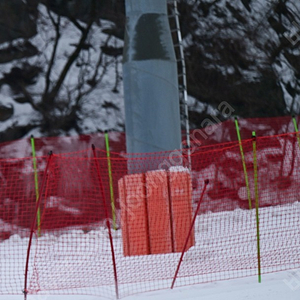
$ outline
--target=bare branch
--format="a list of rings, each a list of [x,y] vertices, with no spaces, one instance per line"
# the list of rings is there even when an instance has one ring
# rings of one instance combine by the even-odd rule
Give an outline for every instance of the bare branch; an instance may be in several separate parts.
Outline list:
[[[21,90],[21,91],[25,97],[27,101],[26,102],[30,104],[33,108],[34,109],[37,111],[39,111],[40,110],[38,106],[34,103],[34,100],[31,93],[28,92],[24,85],[25,84],[19,84],[18,86]]]
[[[94,22],[95,16],[95,0],[92,1],[91,10],[91,15],[90,20],[88,24],[82,33],[80,40],[76,48],[73,52],[69,57],[56,83],[52,89],[50,93],[45,94],[43,98],[43,102],[46,101],[50,101],[50,104],[52,104],[60,89],[71,67],[77,58],[84,46],[89,33],[92,26]]]
[[[119,62],[117,56],[115,59],[115,84],[113,89],[111,90],[115,93],[116,93],[120,92],[118,90],[119,83],[120,81],[119,68]]]
[[[55,40],[51,57],[46,74],[45,78],[46,84],[43,98],[48,93],[50,85],[50,80],[52,69],[53,68],[56,56],[58,45],[61,36],[60,31],[60,22],[61,18],[59,14],[57,18],[57,23],[54,19],[49,9],[50,8],[47,8],[48,16],[49,16],[51,21],[54,26],[56,35],[55,38]]]
[[[86,28],[81,25],[80,24],[74,17],[70,16],[69,17],[70,21],[83,33],[84,33],[85,29]]]
[[[94,87],[97,83],[98,80],[97,79],[99,73],[99,69],[102,64],[103,60],[103,55],[104,55],[103,51],[101,51],[95,68],[95,71],[91,79],[87,81],[90,85]],[[113,35],[109,35],[104,43],[104,46],[107,46],[112,36]],[[103,77],[102,75],[101,77]]]

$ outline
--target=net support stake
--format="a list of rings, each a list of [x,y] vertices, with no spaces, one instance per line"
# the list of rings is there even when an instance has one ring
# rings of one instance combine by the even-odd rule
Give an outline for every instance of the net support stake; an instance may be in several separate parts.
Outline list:
[[[33,220],[30,231],[30,235],[27,249],[27,253],[25,269],[24,285],[24,289],[23,291],[24,295],[24,299],[26,300],[28,292],[27,285],[28,279],[28,275],[29,259],[32,242],[33,237],[34,229],[36,225],[37,219],[37,215],[39,210],[41,199],[42,193],[40,193],[39,196],[38,200],[36,203],[36,207]],[[41,191],[43,191],[46,181],[48,171],[52,156],[52,151],[50,151],[49,154],[47,161],[47,164],[44,172],[43,179],[41,187]]]
[[[298,127],[295,116],[293,114],[292,118],[296,134],[299,147],[300,149],[300,139]]]
[[[235,118],[235,125],[238,139],[239,143],[239,145],[242,161],[244,174],[246,187],[247,191],[247,195],[249,206],[250,211],[252,209],[251,196],[249,185],[248,175],[247,172],[247,168],[246,166],[244,153],[242,143],[241,138],[238,121],[236,117]]]
[[[33,160],[34,178],[35,186],[36,202],[38,202],[39,196],[39,191],[38,178],[37,167],[37,163],[35,147],[35,142],[34,137],[35,136],[31,135],[31,140],[32,156]],[[37,220],[38,236],[40,236],[40,225],[41,227],[40,220],[40,207],[38,207],[37,216]]]
[[[258,269],[258,282],[261,283],[261,264],[260,245],[260,239],[259,220],[259,204],[258,185],[258,181],[257,162],[256,143],[256,134],[254,130],[252,133],[253,154],[253,161],[254,177],[255,197],[256,217],[257,238],[257,249]]]
[[[105,212],[106,221],[106,225],[108,229],[109,238],[111,250],[113,266],[114,278],[115,282],[115,286],[116,298],[119,299],[118,281],[116,263],[114,247],[113,242],[112,234],[110,226],[108,210],[106,203],[106,199],[103,184],[100,173],[100,169],[97,158],[94,144],[93,143],[92,148],[93,154],[95,162],[99,184],[101,192],[102,199]]]
[[[199,211],[201,202],[202,202],[204,194],[206,190],[208,183],[209,185],[209,181],[208,179],[204,182],[205,184],[203,189],[195,212],[191,224],[187,237],[182,251],[174,276],[171,286],[171,289],[173,289],[178,275],[183,258],[185,252],[190,238],[191,233],[195,223],[195,221]]]
[[[116,230],[117,230],[116,219],[116,213],[114,196],[113,185],[112,171],[110,155],[109,137],[107,131],[105,131],[104,136],[105,134],[105,139],[107,158],[108,169],[109,181],[110,191],[111,205],[112,213],[113,225],[113,229]]]

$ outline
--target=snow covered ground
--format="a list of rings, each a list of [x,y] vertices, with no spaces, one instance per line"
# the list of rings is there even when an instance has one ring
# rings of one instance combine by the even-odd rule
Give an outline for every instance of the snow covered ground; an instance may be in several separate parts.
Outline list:
[[[300,300],[300,270],[295,270],[271,274],[263,276],[262,283],[258,283],[256,277],[252,277],[241,279],[231,280],[206,284],[202,284],[179,288],[175,288],[172,290],[165,290],[140,294],[123,298],[129,300],[182,300],[180,299],[191,300],[198,299],[205,300],[269,300]],[[39,295],[28,296],[28,300],[96,300],[94,299],[103,300],[108,298],[89,296],[78,296],[74,295],[68,296],[65,295],[61,296],[57,295],[53,296]],[[19,300],[23,298],[22,296],[8,296],[0,296],[0,300]]]
[[[174,290],[168,290],[180,255],[179,253],[142,256],[124,257],[122,250],[121,229],[114,234],[120,293],[126,299],[227,299],[236,300],[244,299],[251,300],[270,299],[274,300],[285,299],[299,300],[300,296],[300,273],[299,262],[299,240],[300,206],[297,202],[292,204],[260,209],[261,231],[262,283],[258,283],[257,270],[255,211],[241,210],[204,214],[197,218],[195,229],[196,243],[186,254]],[[68,295],[73,293],[78,295],[78,291],[71,288],[89,284],[95,288],[86,288],[87,293],[106,295],[112,298],[114,294],[113,279],[107,235],[105,228],[101,227],[86,234],[77,229],[63,234],[44,234],[32,248],[35,258],[31,257],[31,268],[29,272],[29,290],[33,291],[39,287],[43,293],[52,288],[57,290],[51,296],[43,295],[28,295],[28,299],[43,300],[92,300],[96,297]],[[28,239],[15,235],[0,244],[0,292],[12,290],[17,294],[22,290],[24,269]],[[13,300],[22,298],[22,294],[18,296],[0,296],[0,300]],[[165,289],[158,291],[138,294],[139,291]],[[62,297],[58,295],[63,287],[68,288]],[[246,277],[245,279],[225,280],[229,278]],[[191,284],[181,289],[176,286]],[[194,285],[195,282],[213,282]],[[105,283],[107,287],[96,287]],[[268,272],[277,272],[264,275]]]

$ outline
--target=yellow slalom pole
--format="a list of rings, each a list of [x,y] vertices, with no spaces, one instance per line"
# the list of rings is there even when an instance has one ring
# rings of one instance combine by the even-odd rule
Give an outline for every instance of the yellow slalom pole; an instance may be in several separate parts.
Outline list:
[[[31,135],[31,142],[32,152],[33,162],[34,176],[35,186],[36,202],[38,201],[39,197],[39,192],[38,179],[37,164],[35,146],[35,141],[33,135]],[[40,236],[41,227],[40,212],[40,208],[39,206],[37,213],[37,222],[38,232],[38,236]]]
[[[258,280],[260,284],[261,282],[261,264],[260,245],[260,239],[259,220],[259,204],[258,185],[258,181],[257,162],[256,143],[256,134],[254,130],[252,134],[253,144],[253,160],[254,176],[255,196],[256,216],[257,237],[257,248],[258,268]]]
[[[247,171],[244,154],[241,138],[240,133],[239,126],[237,118],[235,118],[235,125],[238,139],[239,143],[239,145],[242,161],[244,174],[245,178],[245,182],[247,191],[247,195],[249,206],[250,211],[252,209],[251,196],[248,177]]]
[[[292,118],[296,134],[298,142],[299,147],[300,149],[300,139],[299,132],[297,124],[295,117],[294,115]]]
[[[108,170],[109,178],[110,193],[111,203],[112,213],[113,225],[113,229],[116,230],[117,230],[116,219],[116,213],[114,195],[113,186],[112,171],[110,155],[109,138],[107,131],[105,133],[105,138],[107,157]]]

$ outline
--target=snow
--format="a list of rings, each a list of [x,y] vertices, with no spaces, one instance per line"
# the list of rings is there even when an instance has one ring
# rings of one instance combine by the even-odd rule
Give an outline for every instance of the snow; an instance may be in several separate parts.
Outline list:
[[[121,77],[122,69],[121,58],[112,58],[104,55],[102,65],[99,69],[99,74],[102,78],[101,82],[97,85],[94,90],[87,92],[91,87],[86,84],[83,85],[80,92],[87,93],[81,100],[80,120],[79,125],[82,130],[82,134],[107,130],[123,130],[124,119],[123,80],[119,80],[117,91],[113,91],[116,72],[116,68]],[[7,73],[13,68],[28,63],[42,68],[43,70],[37,79],[36,83],[27,87],[28,91],[32,94],[35,104],[39,103],[45,87],[45,83],[46,67],[49,63],[53,49],[53,42],[55,38],[55,31],[44,5],[40,4],[38,7],[39,11],[39,16],[37,24],[37,35],[28,40],[39,49],[39,55],[14,61],[8,63],[0,64],[0,74]],[[101,31],[114,25],[110,21],[101,20],[101,26],[94,24],[91,29],[87,42],[92,45],[90,51],[82,51],[78,60],[71,68],[60,91],[59,98],[70,100],[70,94],[74,100],[78,93],[78,86],[83,77],[91,78],[94,73],[101,51],[97,50],[108,40],[108,36]],[[74,44],[77,44],[80,37],[80,30],[66,18],[62,16],[61,21],[61,37],[58,44],[57,54],[51,75],[51,81],[56,82],[67,61],[67,56],[71,54],[75,49]],[[4,131],[8,128],[14,125],[25,125],[31,123],[39,123],[41,115],[32,108],[30,104],[19,104],[12,98],[17,96],[7,84],[0,86],[1,104],[12,104],[14,108],[14,115],[8,120],[4,122],[0,122],[0,130]],[[108,44],[117,47],[123,46],[123,41],[111,36]],[[26,138],[33,134],[36,137],[44,136],[40,129],[36,128],[26,135]],[[64,135],[79,135],[74,129],[69,132],[60,132]],[[103,103],[112,103],[116,109],[110,107],[104,108]],[[82,63],[83,66],[89,63],[89,66],[82,67],[78,67],[77,63]],[[57,110],[55,114],[60,115],[63,111]],[[7,43],[2,43],[0,48],[7,46]],[[20,39],[12,43],[17,43],[24,40]],[[52,13],[53,18],[56,19],[56,15]]]
[[[212,300],[225,299],[238,300],[242,299],[253,300],[268,299],[277,300],[287,299],[298,300],[300,291],[300,270],[295,269],[300,240],[297,225],[300,221],[300,203],[296,202],[291,204],[260,209],[261,257],[263,271],[262,283],[258,283],[257,270],[257,255],[255,229],[255,210],[245,210],[225,211],[217,213],[207,213],[197,217],[195,228],[196,240],[196,245],[188,250],[184,257],[183,263],[173,290],[169,289],[173,275],[179,259],[180,253],[124,257],[122,251],[121,229],[113,234],[121,296],[128,300],[141,299],[208,299]],[[79,229],[64,229],[58,234],[47,233],[38,239],[38,245],[34,239],[32,252],[38,261],[52,261],[48,263],[37,263],[34,270],[38,275],[38,287],[43,290],[43,286],[59,287],[51,296],[29,294],[28,299],[44,300],[95,299],[95,296],[68,296],[68,294],[75,294],[79,291],[70,289],[66,292],[62,289],[72,286],[78,286],[82,283],[81,279],[91,274],[91,267],[98,275],[100,270],[107,270],[111,271],[109,262],[111,258],[109,252],[99,256],[99,244],[108,249],[110,244],[107,235],[107,231],[102,224],[98,224],[98,228],[85,234]],[[8,283],[15,283],[14,290],[19,293],[23,285],[22,277],[25,261],[28,238],[22,238],[18,235],[13,235],[7,240],[0,243],[0,270],[0,291],[9,290]],[[105,279],[101,278],[101,283],[105,285],[113,285],[113,272],[107,272]],[[89,283],[95,288],[86,291],[95,291],[100,279],[96,276],[89,278]],[[20,296],[0,296],[0,300],[11,300],[20,299]],[[140,293],[148,289],[165,289],[159,291]],[[49,283],[49,273],[45,272],[49,267],[53,272]],[[32,267],[29,271],[29,279],[34,280]],[[60,288],[65,295],[59,297]],[[196,271],[193,276],[189,275],[191,270]],[[247,277],[242,279],[229,279],[238,277]],[[190,285],[196,282],[203,282],[202,284]],[[105,288],[99,287],[98,294]],[[64,272],[68,266],[68,276]],[[30,287],[34,287],[35,283],[30,283]],[[177,286],[190,284],[184,287]],[[131,296],[133,290],[136,294]],[[10,251],[14,256],[9,255]],[[83,247],[88,244],[88,248]]]
[[[287,271],[278,273],[265,275],[263,278],[262,283],[258,283],[254,277],[206,284],[192,286],[170,290],[157,291],[125,297],[124,300],[194,300],[198,299],[205,300],[267,300],[299,300],[300,288],[300,271]],[[61,296],[57,295],[53,296],[43,295],[34,295],[28,296],[28,300],[105,300],[108,298],[88,296],[79,296],[75,295],[69,296]],[[8,296],[0,296],[0,300],[20,300],[21,296]]]
[[[185,167],[181,166],[172,166],[169,168],[169,172],[183,172],[190,173],[189,169]]]

